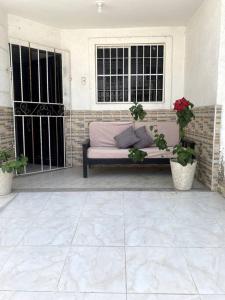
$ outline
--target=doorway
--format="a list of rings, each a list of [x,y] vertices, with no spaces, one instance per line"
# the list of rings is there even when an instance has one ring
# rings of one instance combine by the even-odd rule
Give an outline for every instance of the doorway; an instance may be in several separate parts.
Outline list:
[[[28,164],[24,169],[22,174],[26,174],[49,171],[65,168],[69,166],[67,161],[69,139],[65,132],[69,125],[69,112],[65,109],[63,93],[63,64],[62,53],[55,49],[49,50],[37,48],[30,45],[26,46],[12,43],[9,44],[10,52],[11,77],[12,95],[14,110],[15,144],[15,151],[17,157],[22,154],[28,157]]]

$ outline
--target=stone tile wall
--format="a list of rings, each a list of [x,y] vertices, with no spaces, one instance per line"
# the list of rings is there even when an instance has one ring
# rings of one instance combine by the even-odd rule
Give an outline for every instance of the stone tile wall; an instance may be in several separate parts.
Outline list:
[[[205,107],[199,107],[194,109],[195,113],[195,120],[190,123],[186,131],[187,138],[195,142],[198,161],[197,174],[198,179],[212,190],[216,190],[218,185],[219,160],[220,156],[220,138],[221,116],[221,106],[207,106]]]
[[[12,148],[12,147],[14,143],[13,123],[13,112],[12,108],[8,107],[0,107],[0,148],[3,149],[7,149]]]
[[[218,187],[218,192],[220,192],[225,198],[225,181],[221,182],[219,182]]]
[[[64,128],[65,140],[66,158],[66,165],[67,167],[71,167],[73,164],[73,159],[72,144],[71,135],[72,137],[71,119],[71,114],[68,110],[66,113],[66,117],[64,119],[64,123],[65,127]]]

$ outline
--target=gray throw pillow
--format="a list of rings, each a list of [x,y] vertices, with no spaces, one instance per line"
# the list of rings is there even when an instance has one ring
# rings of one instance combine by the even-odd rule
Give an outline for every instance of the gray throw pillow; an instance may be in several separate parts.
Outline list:
[[[145,126],[143,126],[135,130],[135,132],[136,136],[140,139],[139,142],[135,143],[133,146],[138,149],[144,148],[148,148],[149,146],[153,145],[154,142],[152,138],[147,131]]]
[[[118,148],[124,149],[128,148],[132,146],[136,143],[139,142],[140,139],[136,136],[135,131],[133,127],[130,127],[128,128],[118,135],[114,137],[116,144]]]

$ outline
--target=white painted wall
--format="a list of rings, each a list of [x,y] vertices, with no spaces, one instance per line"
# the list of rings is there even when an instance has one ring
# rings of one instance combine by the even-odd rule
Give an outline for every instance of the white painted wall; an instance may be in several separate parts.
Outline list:
[[[97,110],[126,109],[131,105],[129,104],[96,104],[94,83],[95,81],[95,72],[93,67],[95,66],[95,58],[93,45],[98,44],[113,44],[147,42],[156,42],[159,40],[164,40],[168,45],[167,49],[169,54],[167,64],[167,73],[169,74],[166,80],[166,101],[162,104],[145,104],[145,108],[150,108],[154,109],[161,108],[169,108],[174,100],[183,96],[184,92],[184,73],[185,33],[185,28],[181,27],[154,27],[150,28],[105,29],[62,30],[61,36],[62,40],[62,45],[71,52],[72,96],[72,109]],[[81,80],[82,75],[86,77],[87,81],[86,85],[82,85]]]
[[[55,48],[61,48],[61,33],[60,29],[59,29],[32,21],[24,18],[9,14],[8,17],[8,33],[10,38],[18,39],[35,43]]]
[[[0,106],[11,106],[10,96],[9,75],[9,62],[8,43],[8,39],[7,20],[7,16],[1,8],[0,9]]]
[[[193,102],[197,106],[213,105],[217,103],[217,92],[218,70],[218,65],[220,41],[220,24],[221,0],[205,0],[187,25],[186,32],[186,47],[185,70],[185,96]]]
[[[225,157],[225,85],[224,81],[225,75],[225,0],[205,0],[188,24],[186,30],[186,47],[185,70],[185,96],[193,102],[196,106],[217,105],[215,104],[222,105],[223,112],[222,113],[221,138],[221,156]]]
[[[221,0],[221,20],[220,41],[219,55],[218,68],[218,87],[217,100],[217,104],[223,105],[222,106],[222,110],[223,108],[222,114],[221,135],[221,155],[223,158],[224,164],[225,162],[225,0]]]

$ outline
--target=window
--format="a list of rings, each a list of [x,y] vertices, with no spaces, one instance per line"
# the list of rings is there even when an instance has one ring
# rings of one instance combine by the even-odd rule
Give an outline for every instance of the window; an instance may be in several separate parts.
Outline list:
[[[97,75],[98,97],[98,102],[128,102],[128,48],[105,48],[97,47]]]
[[[144,102],[163,102],[164,86],[164,45],[158,44],[151,45],[134,45],[122,47],[116,46],[112,47],[106,46],[97,46],[96,66],[97,84],[97,103],[124,103],[133,101]]]

